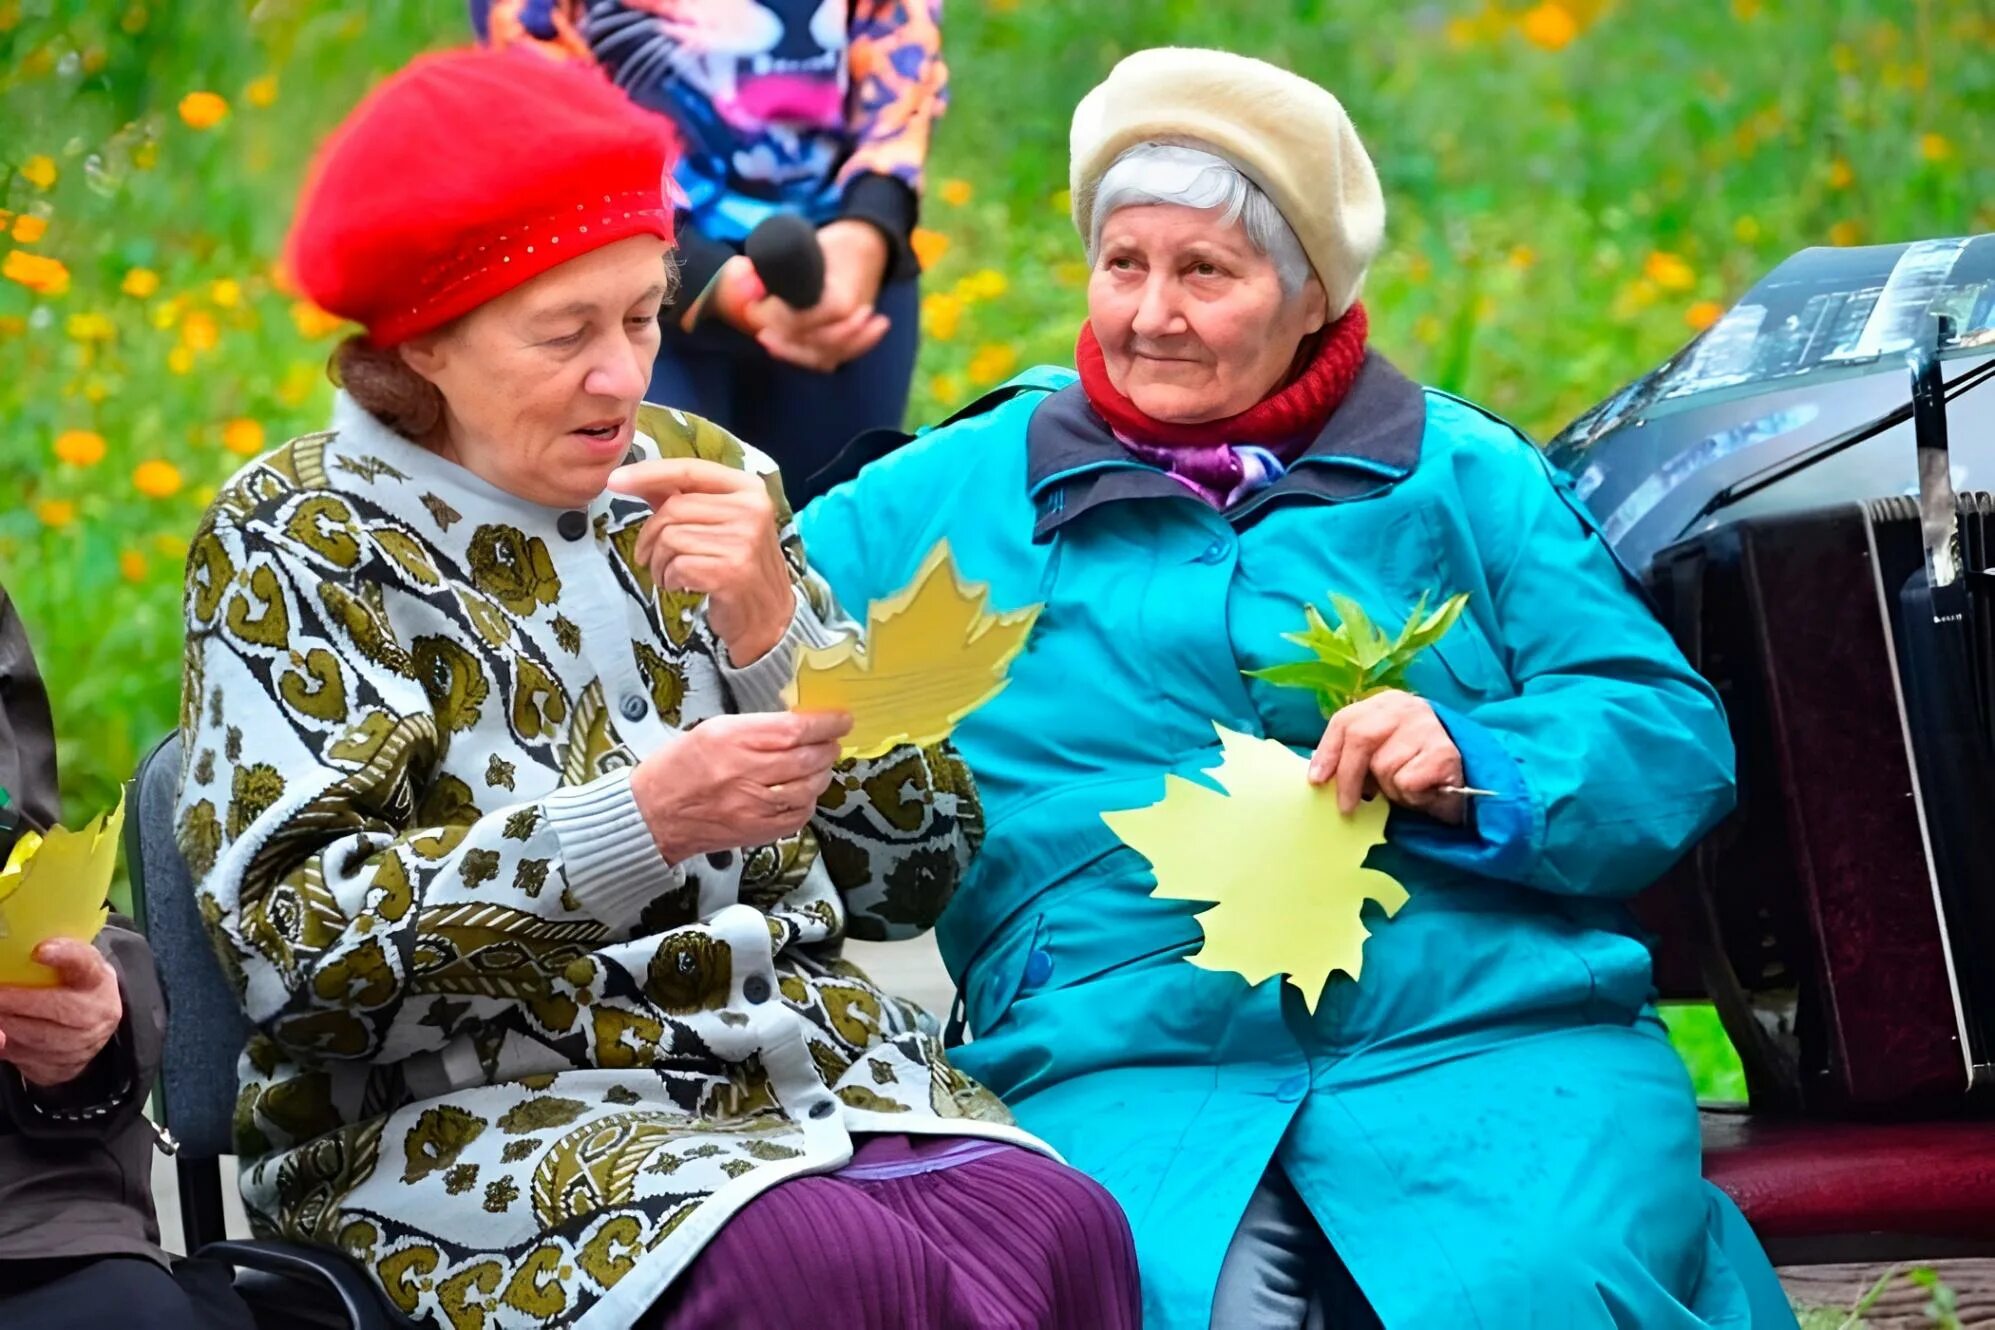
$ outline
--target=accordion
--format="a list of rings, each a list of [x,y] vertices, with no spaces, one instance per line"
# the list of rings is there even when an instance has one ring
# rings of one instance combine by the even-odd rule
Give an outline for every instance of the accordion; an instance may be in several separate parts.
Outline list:
[[[1647,580],[1662,615],[1691,661],[1722,693],[1739,750],[1740,808],[1676,870],[1664,890],[1743,1063],[1755,1105],[1809,1112],[1926,1108],[1981,1095],[1995,1079],[1995,706],[1995,599],[1987,582],[1995,541],[1995,495],[1950,491],[1934,495],[1880,499],[1736,520],[1669,547],[1649,567]]]

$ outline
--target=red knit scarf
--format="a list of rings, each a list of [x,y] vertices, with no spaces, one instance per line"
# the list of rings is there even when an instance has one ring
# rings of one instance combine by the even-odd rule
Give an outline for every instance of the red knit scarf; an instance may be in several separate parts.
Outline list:
[[[1217,445],[1258,445],[1289,461],[1315,438],[1355,381],[1365,356],[1369,320],[1361,304],[1354,303],[1341,318],[1317,335],[1315,349],[1282,387],[1242,413],[1222,419],[1191,424],[1157,421],[1143,412],[1110,382],[1103,353],[1090,324],[1084,322],[1075,351],[1082,387],[1092,407],[1117,434],[1136,442],[1175,448],[1205,448]]]

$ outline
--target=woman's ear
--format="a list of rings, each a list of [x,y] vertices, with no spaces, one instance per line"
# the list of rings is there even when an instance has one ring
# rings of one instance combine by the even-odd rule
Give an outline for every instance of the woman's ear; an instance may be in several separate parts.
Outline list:
[[[1321,330],[1329,321],[1327,296],[1318,278],[1312,274],[1307,280],[1302,294],[1305,304],[1305,335],[1311,335]]]
[[[417,336],[398,345],[394,350],[408,369],[434,384],[443,371],[447,357],[443,329]]]

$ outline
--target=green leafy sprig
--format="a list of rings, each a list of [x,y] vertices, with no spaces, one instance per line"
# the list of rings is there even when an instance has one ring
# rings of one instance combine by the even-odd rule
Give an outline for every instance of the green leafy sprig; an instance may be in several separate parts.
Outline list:
[[[1286,640],[1311,649],[1317,659],[1286,663],[1245,673],[1250,677],[1282,686],[1304,688],[1313,691],[1326,718],[1354,702],[1385,690],[1406,690],[1405,672],[1420,652],[1440,641],[1458,620],[1469,599],[1466,593],[1456,594],[1428,612],[1429,593],[1424,592],[1396,638],[1389,638],[1356,601],[1333,592],[1328,598],[1340,621],[1333,628],[1312,604],[1303,606],[1308,626],[1306,632],[1283,635]]]

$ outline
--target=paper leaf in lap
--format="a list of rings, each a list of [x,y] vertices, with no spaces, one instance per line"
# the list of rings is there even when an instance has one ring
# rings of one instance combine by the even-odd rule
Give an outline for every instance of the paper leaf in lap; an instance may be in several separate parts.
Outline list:
[[[1187,959],[1205,969],[1238,972],[1252,985],[1283,973],[1293,980],[1313,1013],[1332,971],[1360,977],[1368,930],[1360,917],[1365,900],[1373,900],[1391,917],[1408,898],[1395,878],[1364,866],[1367,853],[1385,840],[1386,800],[1370,799],[1348,818],[1338,812],[1333,784],[1312,787],[1307,780],[1308,760],[1277,741],[1240,734],[1221,727],[1223,761],[1212,773],[1225,795],[1172,774],[1163,800],[1146,808],[1102,814],[1112,831],[1153,865],[1157,898],[1214,902],[1198,916],[1206,937],[1201,949]]]
[[[0,875],[0,985],[53,988],[59,981],[55,971],[31,959],[39,944],[57,936],[93,942],[105,923],[107,893],[113,879],[125,809],[122,801],[75,833],[57,827],[45,835],[23,834]]]
[[[911,586],[868,607],[865,643],[854,640],[800,652],[797,677],[785,697],[791,710],[799,712],[845,711],[853,715],[854,729],[842,742],[843,758],[874,758],[901,744],[928,745],[945,739],[963,718],[991,699],[1006,686],[1008,667],[1024,645],[1040,610],[1037,605],[1003,615],[986,610],[987,586],[962,582],[945,540],[929,552]]]

